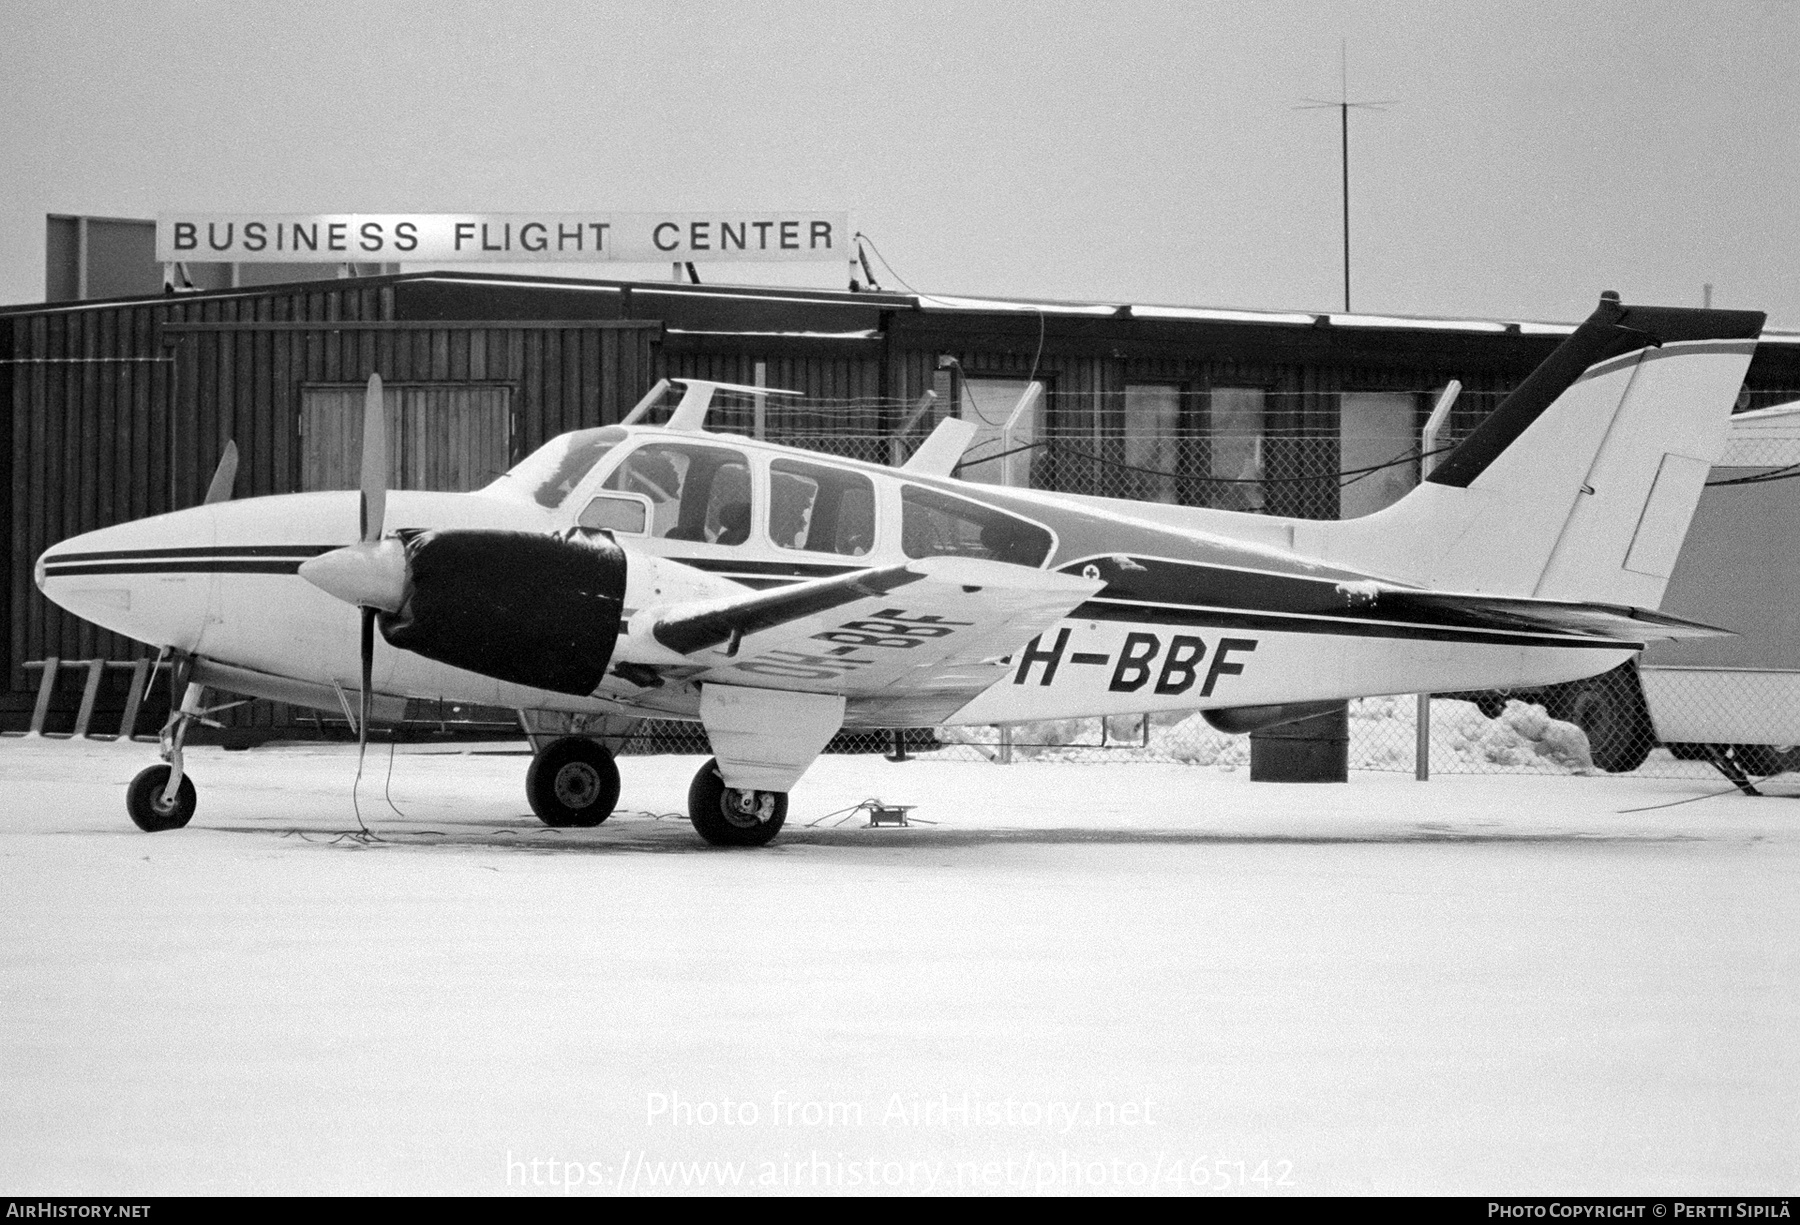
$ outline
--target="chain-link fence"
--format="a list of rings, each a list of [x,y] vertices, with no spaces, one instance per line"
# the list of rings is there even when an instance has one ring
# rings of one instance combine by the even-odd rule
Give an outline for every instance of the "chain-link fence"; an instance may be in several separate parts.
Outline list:
[[[1442,387],[1353,392],[1148,384],[1111,392],[1051,392],[1010,426],[1017,389],[987,386],[980,401],[965,386],[955,402],[767,398],[760,411],[761,434],[771,441],[881,463],[902,462],[942,416],[957,413],[979,426],[958,474],[967,479],[1102,496],[1318,519],[1357,517],[1392,503],[1418,483],[1432,457],[1449,449],[1509,393],[1505,385],[1463,390],[1426,455],[1421,432]],[[1660,776],[1765,775],[1800,765],[1800,674],[1770,664],[1800,653],[1800,645],[1751,631],[1749,654],[1728,645],[1702,649],[1700,657],[1664,650],[1602,677],[1533,690],[1441,695],[1430,701],[1426,737],[1419,738],[1420,701],[1413,695],[1363,699],[1349,703],[1349,762],[1351,769],[1439,773],[1634,773]],[[1196,712],[1066,720],[991,728],[840,735],[832,749],[995,760],[1175,762],[1228,770],[1248,765],[1250,738],[1216,731]],[[1779,483],[1800,473],[1800,428],[1777,422],[1736,431],[1711,484],[1762,496],[1704,499],[1691,546],[1669,596],[1677,604],[1699,592],[1744,591],[1744,571],[1767,572],[1767,525],[1795,518],[1781,503],[1800,499],[1800,486]],[[705,751],[704,736],[696,725],[647,724],[639,746],[648,751]],[[730,432],[755,433],[759,413],[750,398],[725,396],[712,426]],[[1769,612],[1747,596],[1703,619],[1737,629]],[[1686,560],[1696,547],[1710,556],[1698,573]],[[1784,590],[1766,594],[1784,609],[1794,602]],[[1756,406],[1794,397],[1765,391]]]
[[[1389,504],[1417,483],[1421,469],[1421,430],[1442,388],[1347,393],[1214,387],[1201,393],[1160,383],[1110,392],[1047,393],[1007,429],[1015,404],[990,391],[984,403],[963,395],[962,408],[944,399],[826,399],[769,395],[759,408],[747,394],[720,391],[709,419],[711,430],[760,436],[782,444],[885,464],[902,463],[945,415],[959,415],[978,428],[957,472],[963,479],[1056,491],[1317,519],[1356,517]],[[1435,449],[1446,450],[1500,401],[1506,390],[1462,390]],[[656,422],[669,410],[663,407],[646,418]]]

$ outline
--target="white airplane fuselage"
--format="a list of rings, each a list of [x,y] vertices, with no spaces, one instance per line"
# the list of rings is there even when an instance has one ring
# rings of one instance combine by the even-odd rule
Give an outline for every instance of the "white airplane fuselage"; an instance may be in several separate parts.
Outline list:
[[[925,490],[995,508],[1051,541],[1039,568],[1106,580],[1106,588],[1028,644],[990,661],[991,682],[956,695],[855,697],[846,709],[846,726],[991,723],[1312,701],[1378,694],[1549,684],[1603,672],[1628,658],[1642,644],[1540,630],[1485,628],[1358,613],[1358,585],[1384,576],[1356,573],[1289,551],[1136,518],[1131,507],[926,476],[723,435],[616,426],[619,441],[552,506],[498,483],[476,493],[390,492],[386,530],[477,528],[543,533],[566,531],[633,451],[660,441],[724,447],[743,458],[753,511],[746,538],[735,544],[615,531],[628,559],[623,617],[661,605],[716,597],[915,559],[920,546],[903,535],[904,499]],[[38,563],[37,582],[48,598],[88,620],[145,643],[341,695],[359,689],[358,610],[300,577],[299,564],[358,539],[358,494],[322,492],[220,502],[87,533],[50,549]],[[614,670],[588,694],[561,693],[513,684],[377,642],[372,685],[377,695],[529,709],[696,718],[703,683],[813,690],[880,654],[881,640],[834,627],[828,615],[819,624],[835,645],[779,666],[734,664],[723,650],[705,653],[671,683],[648,686]],[[873,490],[873,536],[849,552],[782,548],[770,532],[771,463],[786,458],[866,476]]]

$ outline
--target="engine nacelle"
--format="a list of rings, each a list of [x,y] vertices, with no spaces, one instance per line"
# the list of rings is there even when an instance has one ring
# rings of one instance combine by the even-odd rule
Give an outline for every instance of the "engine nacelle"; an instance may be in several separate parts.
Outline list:
[[[627,583],[628,555],[609,535],[574,530],[561,534],[479,529],[436,529],[405,538],[407,595],[398,613],[382,613],[378,621],[384,638],[392,645],[450,665],[520,685],[575,695],[590,695],[603,679],[616,647]]]

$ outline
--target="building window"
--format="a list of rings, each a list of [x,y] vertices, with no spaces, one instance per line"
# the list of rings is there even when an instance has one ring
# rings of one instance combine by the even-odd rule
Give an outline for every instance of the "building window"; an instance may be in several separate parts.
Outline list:
[[[1210,506],[1223,509],[1261,512],[1265,505],[1264,476],[1264,412],[1265,392],[1263,388],[1213,387],[1209,394],[1209,454],[1207,475],[1223,479],[1211,485],[1206,501]]]
[[[1015,449],[1029,446],[1039,435],[1037,418],[1043,401],[1019,418],[1008,441],[1002,439],[1002,430],[1030,384],[1028,380],[966,377],[959,379],[958,416],[976,424],[977,431],[965,454],[972,459],[957,473],[963,480],[1029,487],[1033,452]],[[1010,449],[1016,453],[1000,458],[1001,453]]]
[[[1181,501],[1179,480],[1181,387],[1170,384],[1130,384],[1125,387],[1123,460],[1127,466],[1118,496],[1137,500],[1173,503]]]
[[[1340,471],[1349,471],[1389,464],[1398,458],[1410,460],[1353,477],[1347,477],[1340,493],[1339,518],[1350,519],[1373,513],[1399,500],[1418,483],[1417,445],[1415,397],[1407,392],[1346,392],[1340,394]]]

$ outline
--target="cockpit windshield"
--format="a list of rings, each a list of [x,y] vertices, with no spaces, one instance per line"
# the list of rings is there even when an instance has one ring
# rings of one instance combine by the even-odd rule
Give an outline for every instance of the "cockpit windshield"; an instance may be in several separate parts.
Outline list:
[[[488,491],[531,500],[546,508],[557,508],[610,449],[628,437],[627,431],[617,426],[606,426],[562,434],[548,441],[488,487]]]

